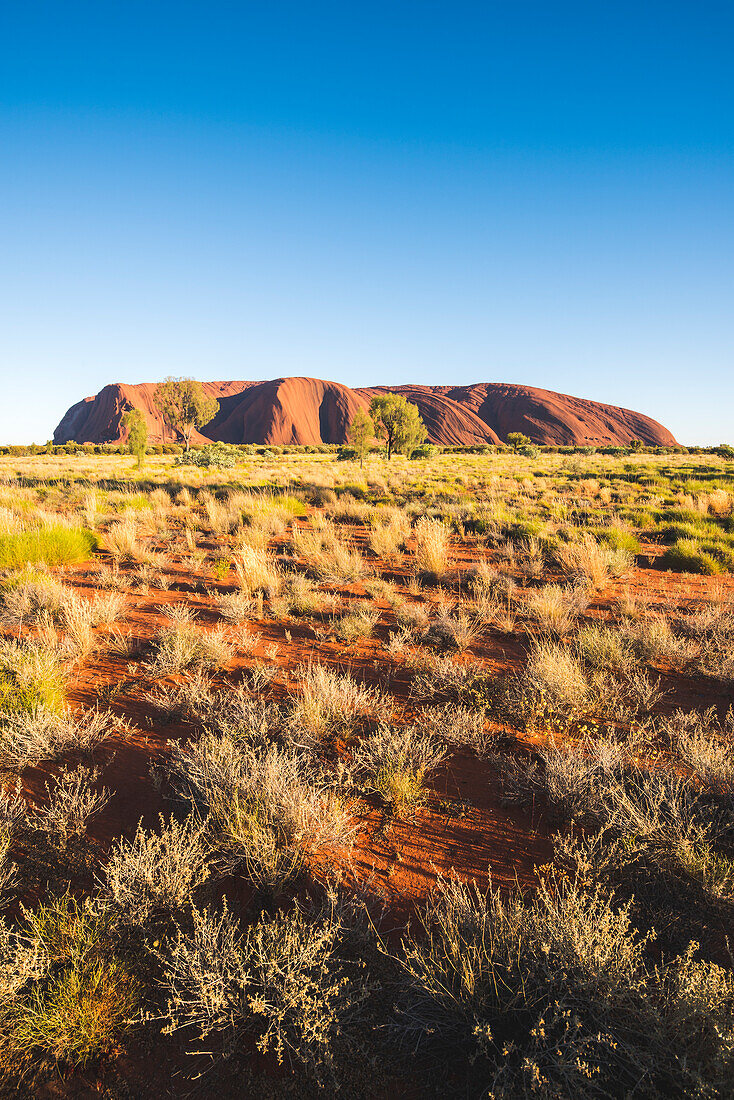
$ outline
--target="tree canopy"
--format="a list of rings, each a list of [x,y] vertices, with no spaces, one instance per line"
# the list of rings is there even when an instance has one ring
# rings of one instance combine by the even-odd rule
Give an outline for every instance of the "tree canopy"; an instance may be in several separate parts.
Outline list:
[[[386,442],[388,460],[395,453],[410,454],[414,448],[424,440],[426,431],[417,406],[399,394],[390,393],[373,397],[370,406],[370,415],[375,426],[376,435]]]
[[[214,398],[208,398],[200,381],[188,378],[178,378],[170,376],[156,387],[153,400],[160,413],[164,423],[171,431],[179,433],[184,440],[186,451],[189,450],[191,436],[195,428],[200,428],[215,417],[219,409],[219,402]]]
[[[355,414],[348,431],[349,442],[354,446],[360,459],[360,466],[364,465],[364,458],[369,449],[369,445],[375,435],[375,427],[371,418],[364,409],[359,408]]]
[[[147,447],[148,433],[145,418],[141,411],[136,408],[131,408],[124,413],[122,420],[123,425],[127,430],[127,444],[129,452],[137,457],[137,465],[141,468]]]

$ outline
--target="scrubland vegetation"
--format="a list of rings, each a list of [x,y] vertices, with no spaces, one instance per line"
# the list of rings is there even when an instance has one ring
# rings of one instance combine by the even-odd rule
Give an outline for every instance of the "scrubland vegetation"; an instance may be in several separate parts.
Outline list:
[[[482,453],[383,458],[363,449],[353,461],[328,451],[240,452],[221,466],[174,463],[173,456],[59,455],[0,456],[0,1096],[271,1096],[567,1098],[731,1097],[734,1072],[734,561],[734,462],[725,454]]]

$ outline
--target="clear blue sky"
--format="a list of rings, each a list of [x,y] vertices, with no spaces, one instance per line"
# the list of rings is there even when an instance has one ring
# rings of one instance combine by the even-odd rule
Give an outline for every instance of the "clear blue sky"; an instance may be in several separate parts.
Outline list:
[[[0,442],[46,441],[68,405],[111,381],[152,381],[170,373],[213,379],[313,375],[352,384],[499,381],[523,382],[636,408],[661,420],[685,443],[734,438],[734,6],[727,2],[562,2],[405,0],[145,2],[8,0],[0,7]]]

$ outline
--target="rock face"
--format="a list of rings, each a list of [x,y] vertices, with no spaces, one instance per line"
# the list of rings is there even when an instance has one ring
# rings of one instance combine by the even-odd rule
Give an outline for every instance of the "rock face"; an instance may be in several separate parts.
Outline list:
[[[430,441],[445,446],[466,446],[504,442],[509,432],[522,432],[538,444],[612,446],[639,440],[648,445],[669,446],[677,444],[672,434],[659,423],[637,412],[532,387],[497,383],[480,383],[460,387],[412,385],[351,389],[343,384],[316,379],[292,377],[261,382],[230,381],[202,383],[207,394],[218,399],[220,407],[216,417],[191,437],[195,444],[214,440],[233,443],[288,444],[345,443],[349,425],[358,407],[367,408],[373,394],[398,392],[418,406]],[[110,384],[94,395],[70,407],[54,433],[54,442],[117,442],[126,438],[122,418],[127,410],[138,407],[145,417],[150,443],[175,442],[171,432],[165,429],[153,400],[155,383],[137,385]]]

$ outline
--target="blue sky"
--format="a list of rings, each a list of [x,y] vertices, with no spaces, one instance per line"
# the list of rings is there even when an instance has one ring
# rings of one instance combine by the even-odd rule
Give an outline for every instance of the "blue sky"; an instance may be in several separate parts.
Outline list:
[[[632,407],[658,418],[687,443],[734,440],[734,9],[729,2],[412,2],[270,3],[8,2],[0,7],[0,442],[46,441],[68,405],[111,381],[151,381],[170,373],[213,379],[313,375],[351,384],[521,382]]]

